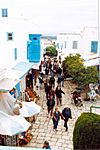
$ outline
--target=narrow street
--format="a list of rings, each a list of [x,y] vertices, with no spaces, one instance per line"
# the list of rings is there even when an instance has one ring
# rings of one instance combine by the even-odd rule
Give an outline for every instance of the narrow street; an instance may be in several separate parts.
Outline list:
[[[52,119],[47,117],[47,111],[46,100],[45,96],[44,89],[41,90],[41,98],[39,102],[42,107],[41,113],[38,115],[36,121],[33,125],[32,133],[33,135],[33,139],[31,141],[26,147],[41,148],[45,140],[49,141],[50,145],[52,149],[53,150],[73,150],[73,141],[72,143],[73,131],[75,122],[82,112],[87,111],[89,112],[90,110],[90,106],[92,105],[96,106],[100,106],[100,100],[98,100],[95,102],[88,102],[84,101],[83,104],[83,106],[79,107],[74,106],[74,104],[71,104],[71,93],[70,88],[71,88],[68,82],[69,81],[65,81],[65,86],[61,89],[67,94],[63,95],[63,101],[62,106],[59,107],[60,112],[65,106],[66,106],[70,107],[72,112],[72,119],[69,119],[68,124],[68,131],[66,132],[64,127],[63,124],[63,120],[60,120],[59,124],[58,125],[58,131],[54,131],[53,128],[53,124]]]

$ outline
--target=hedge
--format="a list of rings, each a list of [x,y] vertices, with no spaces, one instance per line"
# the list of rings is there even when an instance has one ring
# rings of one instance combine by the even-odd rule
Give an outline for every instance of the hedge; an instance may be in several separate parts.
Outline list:
[[[75,124],[74,130],[73,133],[73,144],[74,150],[100,150],[100,115],[95,114],[91,113],[82,113],[80,117],[77,120]]]

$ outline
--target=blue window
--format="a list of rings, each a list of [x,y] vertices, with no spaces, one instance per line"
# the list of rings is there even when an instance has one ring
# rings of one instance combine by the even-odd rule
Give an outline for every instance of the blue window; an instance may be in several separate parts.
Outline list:
[[[13,41],[13,32],[7,32],[7,41]]]
[[[63,44],[61,44],[61,51],[63,48]]]
[[[67,44],[65,40],[65,47],[66,49],[66,44]]]
[[[17,60],[17,48],[15,48],[14,51],[14,59]]]
[[[2,8],[2,17],[8,17],[8,9],[6,8]]]
[[[59,43],[57,43],[56,47],[59,49]]]
[[[96,41],[91,41],[91,52],[97,53],[98,46],[98,42]]]

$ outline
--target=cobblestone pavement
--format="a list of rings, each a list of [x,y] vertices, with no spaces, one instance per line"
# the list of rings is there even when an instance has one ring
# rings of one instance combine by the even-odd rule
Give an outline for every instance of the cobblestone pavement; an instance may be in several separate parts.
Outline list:
[[[60,111],[61,110],[66,106],[70,107],[72,112],[72,119],[69,119],[68,124],[68,131],[66,132],[64,127],[63,124],[63,120],[60,120],[59,124],[58,125],[58,131],[54,131],[53,128],[53,124],[52,119],[47,117],[47,113],[46,100],[45,96],[44,89],[41,90],[41,96],[40,105],[41,105],[43,109],[42,109],[40,114],[37,117],[36,121],[33,125],[32,131],[33,137],[33,138],[29,144],[28,143],[27,147],[40,148],[42,147],[43,143],[45,140],[49,141],[50,145],[52,149],[53,150],[73,150],[73,141],[72,141],[74,125],[75,125],[75,122],[82,112],[89,112],[90,110],[90,106],[92,105],[96,106],[100,106],[100,100],[98,100],[95,102],[88,102],[84,101],[83,104],[83,106],[79,107],[74,106],[74,104],[71,104],[71,94],[70,88],[66,80],[65,87],[61,89],[67,94],[63,95],[63,101],[62,106],[59,107]]]

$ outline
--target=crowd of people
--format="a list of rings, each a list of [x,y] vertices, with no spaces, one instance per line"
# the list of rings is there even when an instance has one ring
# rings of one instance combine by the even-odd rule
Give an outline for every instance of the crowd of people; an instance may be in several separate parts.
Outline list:
[[[48,116],[51,120],[52,118],[53,126],[53,130],[56,131],[57,131],[57,129],[60,119],[62,119],[64,124],[65,130],[66,131],[68,131],[68,120],[73,118],[72,117],[71,109],[67,106],[62,105],[63,103],[63,99],[62,94],[66,94],[63,90],[65,77],[64,74],[64,70],[61,64],[62,63],[58,64],[56,61],[52,62],[50,58],[48,60],[44,59],[44,62],[41,64],[40,69],[39,79],[40,87],[40,91],[43,85],[44,88],[46,101],[47,111],[47,118]],[[83,106],[82,99],[80,94],[81,93],[76,90],[71,93],[72,95],[72,100],[75,106]],[[42,148],[45,149],[51,149],[51,148],[48,141],[45,141]],[[61,105],[62,107],[60,107]],[[60,109],[62,108],[62,110]]]
[[[71,119],[72,119],[72,115],[71,110],[68,106],[64,106],[63,103],[63,94],[66,95],[66,94],[63,87],[65,86],[64,80],[65,82],[64,70],[61,64],[62,63],[58,64],[55,60],[53,63],[49,57],[48,61],[46,60],[41,64],[38,78],[39,80],[39,82],[40,92],[43,87],[44,87],[45,95],[45,100],[47,108],[47,117],[50,119],[52,119],[53,126],[53,130],[57,133],[59,121],[62,120],[64,125],[65,131],[68,131],[68,120]],[[82,99],[80,94],[81,93],[76,90],[71,93],[72,97],[73,104],[76,106],[83,106]],[[48,141],[45,141],[42,148],[45,149],[51,149],[51,148]]]
[[[65,96],[65,92],[61,89],[64,87],[64,75],[63,70],[61,66],[61,63],[60,65],[56,62],[54,61],[52,64],[51,59],[48,59],[48,61],[45,60],[41,65],[42,65],[42,69],[40,66],[40,73],[38,78],[39,80],[40,85],[40,89],[41,89],[43,85],[44,88],[46,100],[47,112],[47,117],[51,118],[53,123],[53,127],[54,131],[57,131],[58,124],[60,119],[62,119],[64,122],[64,126],[67,132],[68,128],[67,123],[70,117],[71,118],[72,118],[71,111],[71,109],[67,107],[64,107],[61,113],[59,110],[59,107],[62,106],[63,102],[62,95],[63,93]]]

